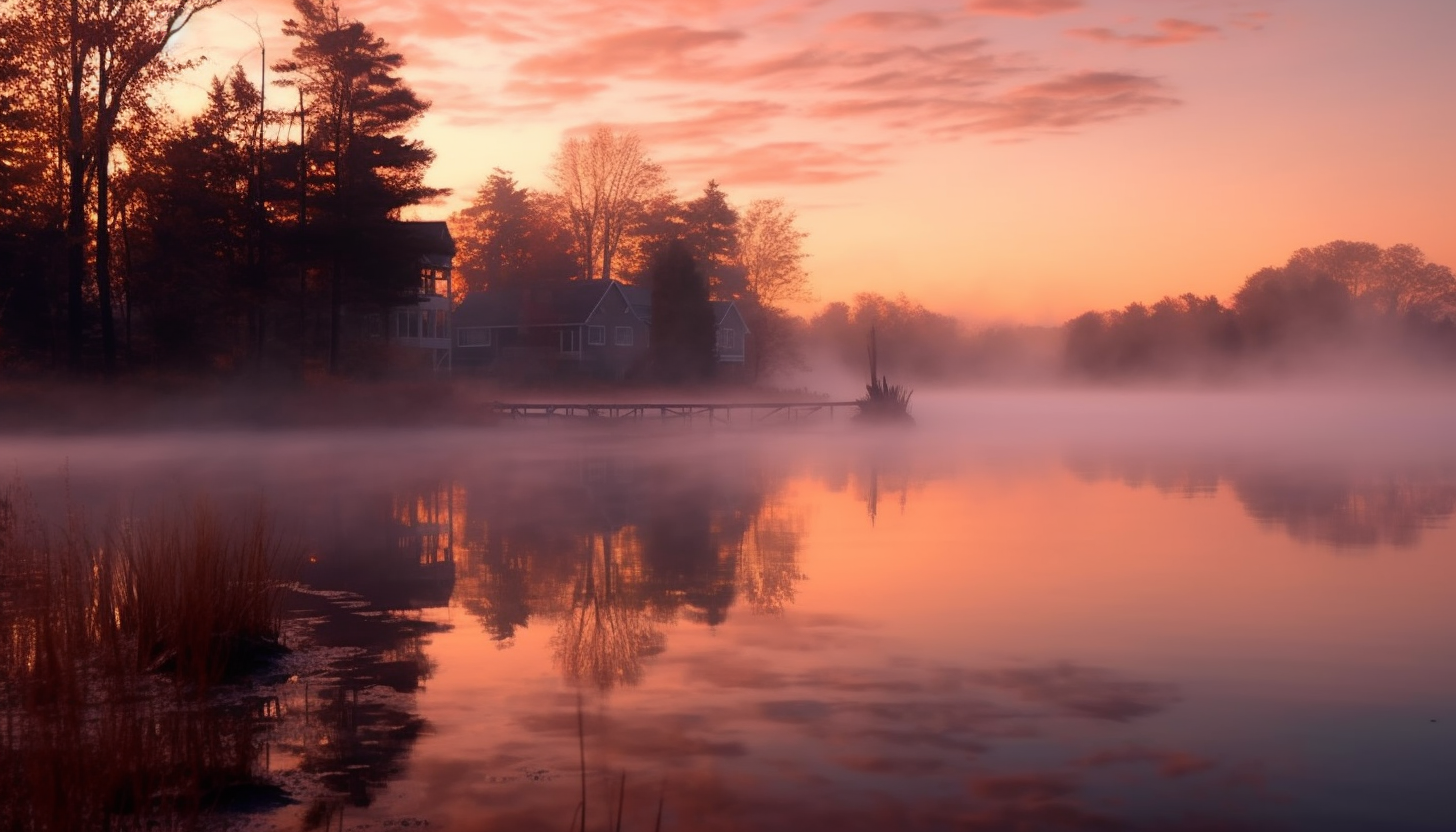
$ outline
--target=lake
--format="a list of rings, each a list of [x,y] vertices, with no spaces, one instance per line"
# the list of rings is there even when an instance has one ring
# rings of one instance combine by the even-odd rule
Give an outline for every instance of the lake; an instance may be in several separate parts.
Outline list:
[[[1456,531],[1456,398],[1443,392],[1361,392],[921,394],[917,430],[863,430],[839,420],[748,431],[649,425],[511,425],[471,430],[216,432],[3,438],[0,454],[50,513],[77,506],[96,516],[205,498],[227,511],[261,503],[302,553],[286,636],[294,651],[237,696],[255,703],[254,774],[284,799],[208,818],[218,826],[264,829],[573,829],[624,829],[1444,830],[1456,828]]]

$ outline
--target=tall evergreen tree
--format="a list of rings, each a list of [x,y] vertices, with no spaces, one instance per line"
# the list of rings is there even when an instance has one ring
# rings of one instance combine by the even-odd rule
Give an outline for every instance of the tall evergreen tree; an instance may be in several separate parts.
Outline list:
[[[302,149],[306,157],[309,239],[317,242],[317,267],[327,274],[329,318],[329,371],[339,372],[342,309],[347,302],[384,306],[403,299],[413,287],[413,276],[388,257],[388,222],[397,219],[400,209],[445,193],[422,182],[435,153],[405,135],[430,106],[396,75],[405,59],[359,21],[344,17],[337,4],[326,0],[293,0],[297,16],[284,22],[284,34],[298,39],[292,58],[273,67],[288,76],[286,83],[300,89],[308,129]]]
[[[747,289],[744,270],[738,263],[738,213],[728,202],[725,194],[715,180],[710,179],[701,196],[684,204],[681,215],[683,238],[708,283],[709,293],[722,301],[744,297]]]
[[[660,380],[670,383],[698,381],[711,377],[716,366],[716,345],[715,320],[706,282],[686,244],[674,240],[658,255],[650,272],[652,307],[650,351],[655,372]]]

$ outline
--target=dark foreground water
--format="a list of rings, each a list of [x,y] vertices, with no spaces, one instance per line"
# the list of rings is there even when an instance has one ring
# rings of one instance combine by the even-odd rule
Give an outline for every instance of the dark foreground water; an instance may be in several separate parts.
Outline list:
[[[573,829],[585,807],[586,829],[1456,830],[1456,399],[1442,395],[1039,395],[919,399],[920,430],[907,434],[856,430],[842,423],[749,433],[511,426],[487,431],[149,435],[5,439],[0,452],[46,504],[115,511],[205,495],[224,508],[265,499],[282,529],[307,549],[288,637],[296,651],[246,692],[258,698],[255,775],[284,798],[212,818],[215,825],[265,829]]]

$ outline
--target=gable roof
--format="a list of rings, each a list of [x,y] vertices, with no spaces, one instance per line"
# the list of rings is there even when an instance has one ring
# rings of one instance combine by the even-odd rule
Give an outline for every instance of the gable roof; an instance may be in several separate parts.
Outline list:
[[[615,281],[558,281],[527,286],[468,293],[455,313],[456,326],[566,326],[584,324],[607,295],[622,289]]]

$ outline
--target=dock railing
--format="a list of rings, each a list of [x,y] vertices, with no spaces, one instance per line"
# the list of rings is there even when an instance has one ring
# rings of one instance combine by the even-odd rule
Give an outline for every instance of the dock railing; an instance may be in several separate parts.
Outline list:
[[[858,403],[851,401],[813,401],[807,402],[687,403],[520,403],[494,402],[491,407],[494,413],[503,418],[518,419],[560,419],[614,421],[640,421],[652,419],[663,421],[705,421],[710,425],[736,425],[749,426],[771,423],[791,423],[825,416],[833,422],[837,410],[858,409]]]

